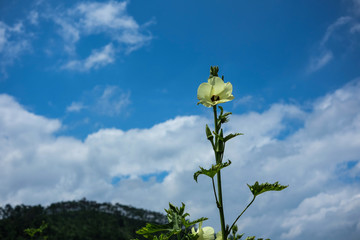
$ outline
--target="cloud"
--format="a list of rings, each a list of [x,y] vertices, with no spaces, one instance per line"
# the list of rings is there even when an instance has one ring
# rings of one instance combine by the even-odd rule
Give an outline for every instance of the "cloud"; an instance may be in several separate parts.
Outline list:
[[[76,5],[72,8],[51,14],[50,17],[60,28],[58,32],[64,41],[64,49],[73,59],[64,64],[63,69],[83,71],[102,67],[115,61],[115,52],[120,52],[128,54],[135,50],[140,48],[149,42],[153,38],[149,32],[143,33],[148,23],[141,26],[137,23],[133,17],[127,14],[126,10],[128,2],[122,2],[111,1],[107,2],[95,2],[81,3]],[[91,54],[82,61],[73,58],[77,55],[77,45],[79,41],[84,41],[90,43],[87,38],[91,36],[101,36],[107,44],[102,50],[92,49]]]
[[[153,20],[140,24],[130,15],[127,12],[128,1],[120,2],[116,1],[98,2],[84,2],[76,4],[71,7],[63,7],[40,1],[36,1],[32,3],[28,13],[21,19],[11,25],[4,22],[0,21],[0,72],[3,76],[3,78],[7,78],[6,68],[13,65],[24,53],[40,49],[33,49],[33,40],[48,39],[48,41],[42,42],[41,51],[47,52],[50,55],[57,55],[59,58],[60,69],[67,70],[85,72],[104,67],[115,62],[117,58],[121,57],[141,48],[150,42],[153,38],[151,33],[147,30],[149,25],[154,24]],[[79,44],[88,46],[87,51],[79,50]],[[46,37],[44,38],[40,29],[46,29]],[[51,49],[47,44],[52,45]],[[94,42],[94,38],[99,39]]]
[[[61,26],[61,27],[58,31],[58,32],[64,40],[64,49],[67,53],[71,55],[75,55],[76,51],[76,45],[75,47],[76,42],[80,39],[80,31],[70,22],[65,20],[58,17],[54,17],[54,22]]]
[[[80,101],[73,102],[67,107],[66,112],[79,112],[83,110],[87,110],[97,114],[109,116],[114,116],[125,115],[125,110],[131,102],[130,97],[130,92],[126,92],[122,90],[116,86],[102,86],[98,85],[91,90],[84,93]]]
[[[191,176],[198,170],[198,166],[209,167],[213,161],[213,152],[204,135],[204,125],[213,121],[201,116],[180,116],[145,129],[130,129],[126,131],[114,128],[105,128],[90,134],[84,140],[58,135],[62,125],[59,120],[47,118],[33,114],[9,95],[0,95],[0,195],[0,203],[46,204],[55,201],[85,198],[101,201],[112,201],[160,211],[167,206],[169,201],[175,204],[186,203],[192,219],[205,216],[211,218],[205,223],[219,230],[217,212],[208,178],[200,176],[196,184]],[[257,181],[279,182],[291,186],[282,192],[272,192],[261,195],[239,221],[239,231],[265,238],[298,240],[306,238],[313,239],[342,239],[357,240],[360,233],[360,189],[359,185],[360,141],[360,78],[312,102],[312,110],[305,111],[299,106],[281,103],[273,104],[268,110],[231,116],[224,132],[241,132],[245,133],[227,144],[225,159],[231,159],[233,165],[224,169],[223,182],[226,216],[229,224],[252,198],[245,183],[251,184]],[[119,88],[109,86],[95,89],[89,93],[97,93],[93,109],[109,109],[115,105],[113,114],[121,112],[121,96]],[[300,122],[295,131],[287,131],[293,127],[294,120]],[[156,176],[164,176],[160,181]]]
[[[96,69],[106,65],[114,62],[115,58],[115,51],[112,44],[111,43],[99,50],[93,50],[90,56],[89,56],[84,60],[73,60],[69,62],[61,68],[68,69],[82,71],[87,71],[91,69]]]
[[[71,105],[66,108],[66,111],[69,112],[80,112],[82,109],[87,108],[82,104],[84,103],[78,102],[72,102]]]
[[[360,0],[352,0],[353,4],[353,7],[352,5],[351,9],[356,15],[360,15]]]
[[[71,10],[71,14],[80,15],[80,19],[79,21],[84,29],[89,32],[102,31],[104,28],[116,30],[119,29],[138,29],[139,27],[135,20],[130,16],[129,17],[126,13],[127,2],[119,2],[111,1],[107,3],[92,2],[94,3],[82,3],[76,6],[74,10]]]
[[[353,45],[353,44],[348,43],[352,41],[355,42],[357,41],[353,34],[357,32],[359,27],[356,21],[357,17],[355,16],[341,16],[333,23],[328,26],[319,44],[317,52],[310,59],[308,66],[307,72],[312,73],[318,71],[324,67],[332,60],[335,58],[333,49],[338,49],[339,47],[346,48]]]
[[[253,96],[249,95],[245,95],[247,96],[242,97],[234,102],[234,107],[237,107],[235,106],[251,103],[249,102],[253,101]]]
[[[36,25],[38,25],[39,21],[39,15],[37,11],[33,10],[29,13],[28,18],[31,24]]]
[[[6,67],[11,66],[14,62],[16,60],[25,52],[30,50],[31,48],[30,44],[30,40],[28,36],[26,36],[22,22],[15,23],[12,27],[0,21],[0,70],[2,74],[6,79],[7,76]]]
[[[106,86],[101,95],[94,106],[95,111],[102,114],[112,116],[121,114],[125,107],[127,107],[130,103],[130,93],[128,92],[126,93],[122,91],[116,86]],[[102,88],[100,87],[96,87],[93,92],[101,92]]]
[[[320,193],[316,196],[304,199],[297,208],[291,211],[289,215],[283,222],[282,227],[289,228],[289,231],[281,235],[281,239],[289,239],[297,237],[301,235],[302,238],[321,239],[328,238],[327,234],[330,232],[338,232],[331,236],[335,239],[343,238],[341,236],[346,236],[350,231],[350,236],[346,239],[355,239],[360,232],[360,224],[359,220],[360,214],[356,213],[360,208],[360,195],[359,193],[348,188],[334,193]],[[329,218],[338,220],[336,221],[331,221],[326,224],[318,224],[327,221]],[[311,234],[307,233],[311,229]]]
[[[352,17],[348,16],[344,16],[337,19],[334,23],[329,26],[328,27],[325,34],[322,39],[321,44],[322,46],[326,46],[325,45],[329,39],[339,27],[348,23],[352,20]]]
[[[322,68],[330,62],[333,58],[333,54],[331,51],[327,50],[319,56],[313,57],[310,62],[308,69],[309,72],[313,72],[317,71]]]
[[[351,27],[350,31],[351,33],[355,33],[360,32],[360,24],[355,24],[355,25]]]

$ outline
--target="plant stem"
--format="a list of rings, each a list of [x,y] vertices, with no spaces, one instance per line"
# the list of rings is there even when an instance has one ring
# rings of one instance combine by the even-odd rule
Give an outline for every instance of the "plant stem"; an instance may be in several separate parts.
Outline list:
[[[221,172],[220,170],[217,174],[217,178],[218,196],[218,202],[217,204],[219,211],[221,226],[222,235],[222,239],[225,240],[227,239],[227,233],[225,227],[225,220],[223,206],[222,193],[221,176]],[[219,133],[220,127],[218,123],[217,112],[217,105],[213,106],[214,115],[215,133],[216,133],[215,140],[215,147],[214,152],[215,150],[215,156],[216,164],[221,163],[222,159],[222,153],[218,153],[216,150],[219,143],[218,135]]]
[[[254,201],[256,197],[254,196],[252,200],[247,206],[236,219],[229,229],[230,232],[232,228],[234,225],[235,225],[238,220],[242,215],[250,206]]]
[[[217,175],[218,185],[218,193],[219,207],[218,205],[219,211],[221,224],[222,238],[226,240],[227,239],[227,235],[225,229],[225,220],[223,206],[222,194],[221,181],[221,175],[220,170]]]
[[[212,178],[212,180],[213,190],[216,202],[217,206],[219,206],[220,205],[218,200],[216,191],[215,187],[214,178]]]

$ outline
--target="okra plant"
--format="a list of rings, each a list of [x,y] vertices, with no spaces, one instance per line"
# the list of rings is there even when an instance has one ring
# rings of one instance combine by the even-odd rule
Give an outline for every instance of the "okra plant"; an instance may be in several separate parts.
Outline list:
[[[243,135],[242,133],[232,133],[225,136],[222,126],[230,119],[231,112],[224,113],[224,109],[219,104],[231,101],[235,98],[232,94],[233,88],[231,82],[224,82],[224,75],[220,78],[218,75],[219,68],[210,66],[210,75],[207,82],[200,84],[197,93],[198,103],[208,108],[212,108],[214,119],[214,128],[212,131],[208,125],[205,126],[206,139],[208,139],[214,152],[214,162],[210,168],[207,169],[200,166],[200,170],[194,173],[194,179],[197,183],[199,175],[204,175],[210,178],[211,180],[215,203],[218,209],[221,229],[217,234],[212,227],[206,227],[202,228],[203,221],[207,220],[207,218],[201,218],[194,221],[188,220],[189,214],[185,212],[185,206],[184,202],[180,208],[176,207],[169,203],[169,209],[165,209],[169,223],[161,225],[147,223],[149,224],[136,232],[148,239],[159,240],[175,239],[180,240],[223,240],[232,239],[237,240],[242,238],[244,234],[237,234],[238,228],[236,224],[245,211],[252,205],[257,196],[268,191],[280,191],[288,187],[277,183],[265,183],[259,184],[257,181],[252,185],[247,184],[253,196],[253,198],[230,225],[226,223],[226,219],[224,213],[222,182],[221,170],[231,165],[231,160],[223,161],[226,143],[230,140],[238,136]],[[245,238],[247,240],[255,240],[255,236]],[[199,226],[196,231],[193,226],[199,222]]]

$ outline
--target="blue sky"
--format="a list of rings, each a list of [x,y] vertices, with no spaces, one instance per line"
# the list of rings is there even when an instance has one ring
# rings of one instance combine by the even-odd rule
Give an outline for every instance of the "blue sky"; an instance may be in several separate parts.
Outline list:
[[[217,228],[216,211],[209,186],[204,178],[196,185],[191,175],[200,166],[211,165],[211,151],[203,134],[204,125],[211,122],[211,110],[197,105],[196,92],[198,86],[208,78],[210,65],[218,65],[225,80],[232,82],[235,99],[223,106],[234,114],[226,131],[245,132],[226,149],[234,166],[224,184],[230,189],[236,180],[246,187],[245,183],[253,181],[280,181],[291,186],[283,193],[266,195],[244,219],[241,227],[247,232],[277,239],[335,239],[345,235],[349,239],[357,239],[360,234],[360,193],[359,189],[360,159],[360,98],[360,0],[283,1],[107,1],[0,1],[0,133],[0,170],[0,180],[6,184],[0,188],[0,203],[47,204],[56,201],[86,198],[102,201],[115,201],[160,211],[170,202],[185,202],[194,216],[210,216],[209,224]],[[228,209],[241,208],[237,200],[247,201],[246,188],[242,188],[240,197],[228,191]],[[236,217],[234,211],[228,210],[229,218]],[[259,222],[265,227],[260,229],[253,226]],[[270,203],[274,205],[271,211],[265,205]]]

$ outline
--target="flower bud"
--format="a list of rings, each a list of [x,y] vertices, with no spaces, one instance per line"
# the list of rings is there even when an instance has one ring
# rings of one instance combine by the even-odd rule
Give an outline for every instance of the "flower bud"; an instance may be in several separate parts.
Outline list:
[[[218,138],[218,140],[216,146],[216,152],[221,153],[225,152],[224,151],[224,146],[223,135],[223,131],[221,128],[220,134]]]
[[[206,131],[207,139],[211,141],[213,140],[213,136],[210,129],[206,123]]]

